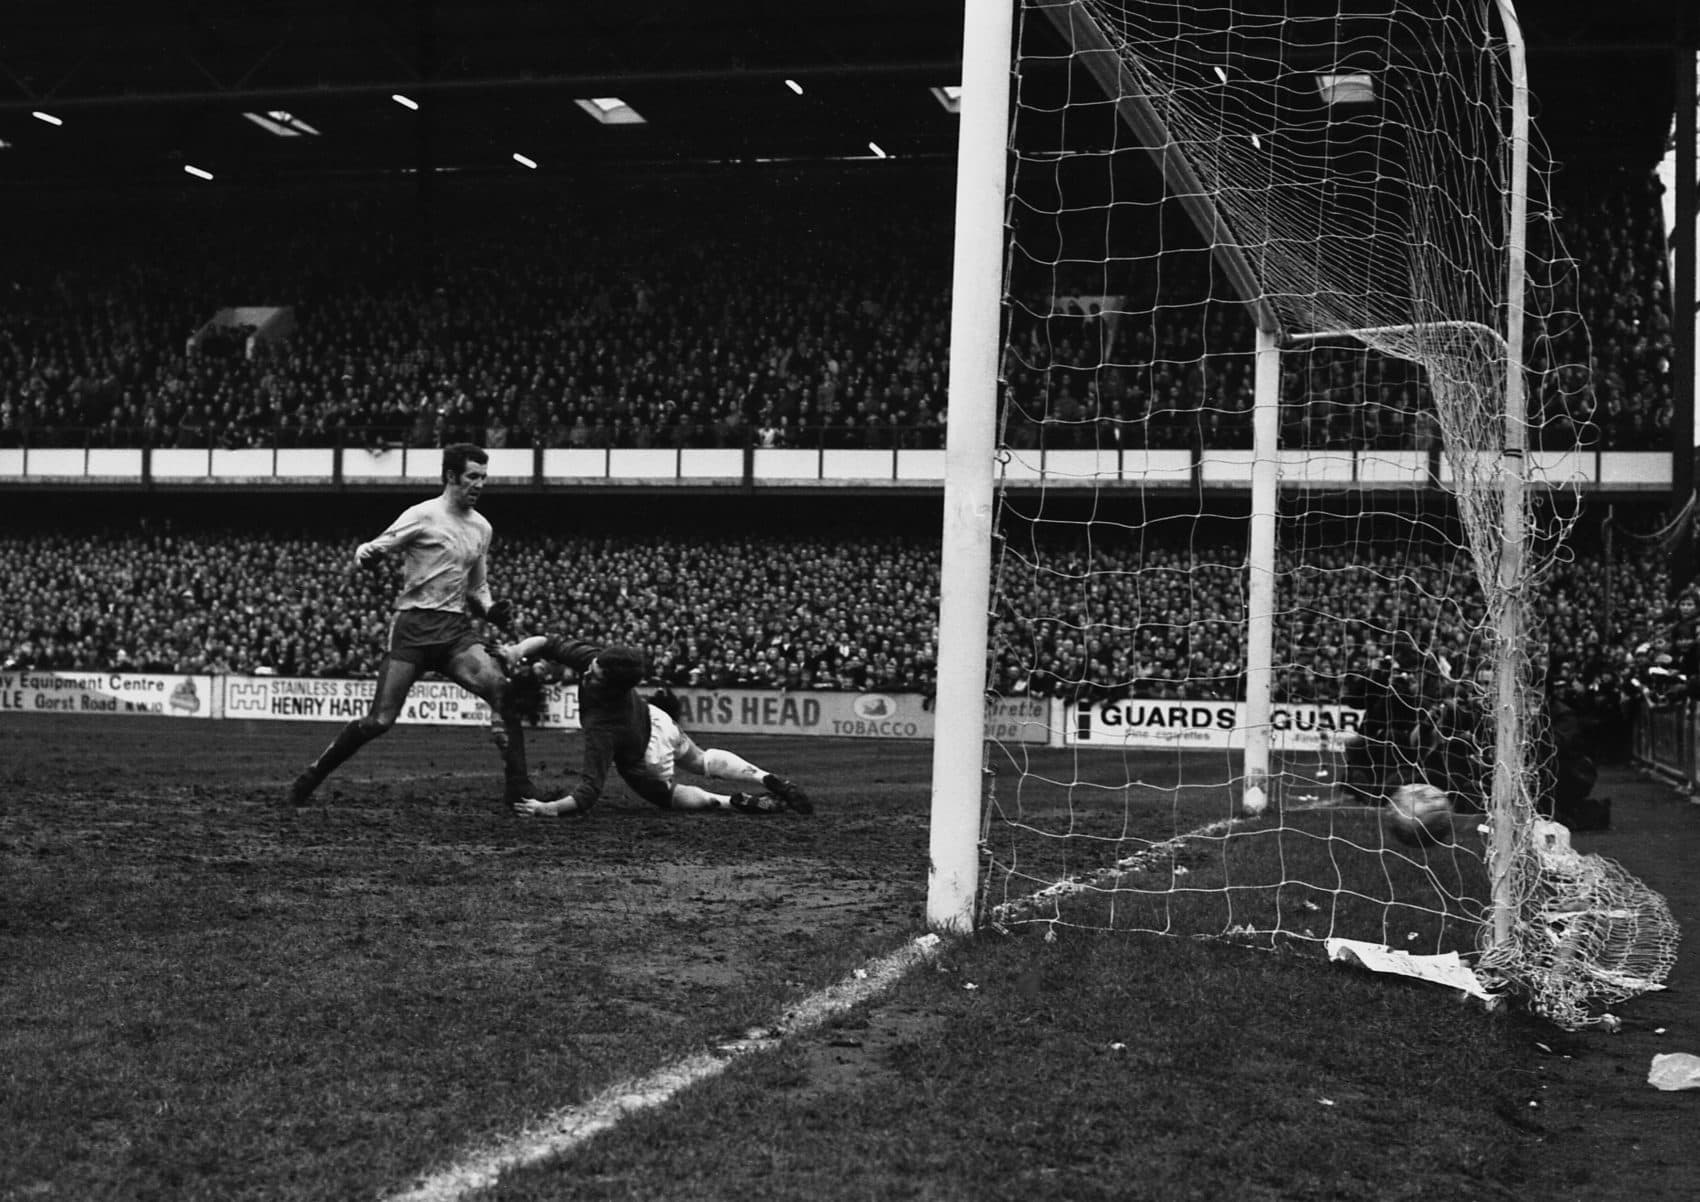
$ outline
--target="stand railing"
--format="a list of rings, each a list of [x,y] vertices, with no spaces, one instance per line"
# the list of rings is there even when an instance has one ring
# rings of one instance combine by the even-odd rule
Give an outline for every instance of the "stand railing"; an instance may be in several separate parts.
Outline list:
[[[1635,723],[1632,747],[1635,766],[1693,795],[1700,793],[1700,708],[1691,700],[1676,705],[1644,708]]]

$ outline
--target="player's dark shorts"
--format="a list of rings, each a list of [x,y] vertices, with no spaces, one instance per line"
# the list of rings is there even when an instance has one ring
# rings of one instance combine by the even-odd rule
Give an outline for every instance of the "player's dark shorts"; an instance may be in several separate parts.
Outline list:
[[[629,788],[639,797],[657,808],[670,809],[673,789],[670,782],[658,775],[652,767],[640,761],[636,763],[618,763],[615,768]]]
[[[412,608],[397,611],[392,620],[388,652],[392,658],[441,672],[457,657],[482,641],[474,629],[470,618],[463,612]]]

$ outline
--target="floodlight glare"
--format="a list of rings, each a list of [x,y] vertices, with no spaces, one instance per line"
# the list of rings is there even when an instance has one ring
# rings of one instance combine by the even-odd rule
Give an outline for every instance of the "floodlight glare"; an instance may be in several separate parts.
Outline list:
[[[1374,103],[1375,98],[1374,82],[1370,75],[1359,72],[1344,73],[1340,72],[1324,72],[1317,75],[1317,86],[1321,99],[1327,105],[1364,104]]]
[[[280,137],[318,136],[319,130],[303,120],[284,110],[271,110],[264,113],[254,112],[243,112],[243,117],[267,132]]]
[[[575,105],[603,125],[646,124],[646,119],[622,99],[615,97],[598,97],[596,98],[576,98]]]

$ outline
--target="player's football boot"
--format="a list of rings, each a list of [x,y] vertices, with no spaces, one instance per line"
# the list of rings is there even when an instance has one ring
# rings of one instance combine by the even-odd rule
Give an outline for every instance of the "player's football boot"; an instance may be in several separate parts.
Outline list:
[[[748,794],[741,792],[736,792],[730,795],[731,806],[735,810],[747,813],[768,814],[780,812],[785,808],[785,802],[778,797],[770,794]]]
[[[307,804],[323,778],[310,766],[302,772],[293,782],[287,795],[286,804],[291,807],[299,807]]]
[[[813,813],[813,805],[807,793],[801,786],[790,780],[769,773],[762,782],[768,791],[783,802],[787,808],[801,814],[807,815]]]

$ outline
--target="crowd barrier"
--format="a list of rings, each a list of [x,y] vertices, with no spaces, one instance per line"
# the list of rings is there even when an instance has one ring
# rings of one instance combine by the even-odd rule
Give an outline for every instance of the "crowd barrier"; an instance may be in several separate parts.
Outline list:
[[[1633,738],[1633,758],[1638,767],[1690,794],[1700,793],[1700,707],[1691,701],[1673,706],[1643,709],[1635,724]]]
[[[677,449],[496,448],[489,451],[492,482],[543,488],[602,483],[657,485],[833,485],[942,486],[946,451],[910,449],[689,448]],[[92,484],[149,487],[338,485],[352,487],[429,486],[441,480],[441,450],[413,448],[12,448],[0,448],[0,484]],[[1007,450],[996,469],[1004,483],[1042,485],[1048,489],[1135,483],[1148,487],[1249,488],[1254,458],[1249,450],[1115,450]],[[1292,487],[1421,488],[1450,482],[1454,473],[1448,458],[1421,451],[1279,451],[1281,480]],[[1668,452],[1532,452],[1527,457],[1530,479],[1538,485],[1622,492],[1670,490],[1673,458]]]
[[[375,689],[374,678],[306,678],[265,675],[164,674],[23,669],[0,671],[0,713],[154,715],[167,718],[269,722],[296,721],[346,722],[365,713]],[[1076,748],[1242,750],[1246,739],[1244,702],[1135,698],[1073,702],[1055,698],[1005,697],[987,702],[987,736],[1004,742]],[[698,734],[776,734],[888,740],[934,738],[937,714],[926,697],[910,693],[679,688],[683,727]],[[1280,751],[1321,751],[1355,737],[1363,712],[1341,704],[1275,705],[1271,717],[1271,746]],[[490,722],[489,708],[455,683],[434,677],[415,682],[398,722],[411,725],[482,727]],[[539,726],[566,730],[579,729],[576,687],[550,685]]]

